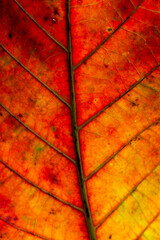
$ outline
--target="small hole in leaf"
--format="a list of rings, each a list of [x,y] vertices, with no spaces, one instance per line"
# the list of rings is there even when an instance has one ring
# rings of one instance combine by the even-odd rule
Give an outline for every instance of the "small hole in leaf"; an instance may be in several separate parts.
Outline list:
[[[56,23],[56,19],[54,17],[52,20],[54,24]]]

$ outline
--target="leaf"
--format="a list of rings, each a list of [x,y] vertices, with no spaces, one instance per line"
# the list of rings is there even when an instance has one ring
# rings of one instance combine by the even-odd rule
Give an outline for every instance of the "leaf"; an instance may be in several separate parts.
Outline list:
[[[21,240],[39,239],[52,240],[102,240],[107,239],[122,240],[156,240],[160,239],[159,231],[160,225],[160,168],[159,163],[160,131],[159,118],[160,88],[160,43],[159,33],[160,29],[160,2],[156,0],[141,1],[137,0],[119,0],[101,1],[78,0],[66,1],[46,0],[42,1],[34,0],[0,0],[0,62],[1,72],[0,103],[0,217],[0,238],[6,240],[12,239]]]

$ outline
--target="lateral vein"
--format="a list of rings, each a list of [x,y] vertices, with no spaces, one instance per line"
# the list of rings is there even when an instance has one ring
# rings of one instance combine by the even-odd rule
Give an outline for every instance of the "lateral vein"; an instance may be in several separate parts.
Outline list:
[[[158,217],[159,217],[160,213],[159,211],[149,223],[146,227],[145,229],[144,227],[144,229],[135,240],[139,240],[139,239],[144,233],[151,225]]]
[[[2,105],[2,109],[3,108],[15,119],[28,130],[41,140],[44,142],[53,149],[55,150],[60,154],[65,157],[69,160],[76,165],[75,159],[74,161],[71,157],[70,157],[61,151],[61,150],[54,146],[38,134],[28,126],[24,123],[12,113],[11,112],[10,110],[5,107],[1,102],[0,105],[1,107]]]
[[[58,94],[53,90],[46,84],[42,81],[33,73],[25,66],[14,56],[0,43],[0,48],[1,46],[3,50],[12,58],[24,69],[34,78],[46,88],[54,95],[62,102],[68,107],[71,108],[70,104],[65,100]]]
[[[71,207],[72,208],[73,208],[83,213],[83,209],[78,207],[77,206],[66,201],[62,199],[47,191],[43,189],[37,185],[35,184],[31,181],[27,179],[15,170],[13,169],[7,164],[2,160],[0,158],[0,162],[7,168],[12,172],[22,179],[22,180],[26,182],[37,189],[53,198],[62,203]]]
[[[39,28],[52,40],[63,49],[67,52],[68,52],[67,48],[61,43],[49,34],[36,20],[27,12],[17,0],[14,0],[14,1],[23,12],[35,23],[38,27]]]
[[[136,11],[141,5],[144,1],[145,0],[142,0],[130,14],[115,30],[106,38],[93,50],[85,57],[76,65],[72,68],[75,70],[86,61],[96,52],[100,49],[100,47],[106,43],[121,27],[125,24],[128,19],[130,19],[130,18]]]
[[[29,234],[44,240],[53,240],[51,239],[50,239],[35,233],[20,227],[15,225],[16,224],[11,223],[7,221],[2,217],[0,215],[0,220],[4,222],[9,225],[15,229],[16,229],[23,232],[27,234]]]
[[[136,191],[136,190],[141,183],[153,172],[155,172],[153,171],[157,169],[156,168],[160,165],[160,161],[150,172],[145,175],[139,183],[137,183],[135,187],[123,198],[117,206],[113,208],[113,210],[104,217],[95,227],[95,229],[99,228],[113,213],[117,210],[130,195],[135,191]]]
[[[77,128],[80,130],[90,122],[93,120],[107,109],[110,107],[119,100],[133,89],[139,84],[146,78],[156,70],[160,65],[160,63],[153,68],[142,78],[134,84],[125,92],[119,96],[120,97],[115,98],[115,100],[110,103],[94,115],[86,121],[81,125]]]
[[[117,151],[115,152],[117,153],[115,153],[104,162],[101,164],[91,173],[85,178],[85,181],[89,180],[91,177],[104,167],[107,163],[111,161],[111,159],[112,159],[121,151],[128,145],[136,138],[141,134],[152,126],[159,122],[160,120],[159,118],[158,120],[157,120],[150,124],[146,127],[143,129],[132,138]]]

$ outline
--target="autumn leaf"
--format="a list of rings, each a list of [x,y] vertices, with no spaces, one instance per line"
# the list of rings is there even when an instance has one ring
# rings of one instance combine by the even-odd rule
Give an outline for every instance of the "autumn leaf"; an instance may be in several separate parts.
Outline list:
[[[160,108],[160,0],[97,0],[93,1],[85,0],[42,0],[0,0],[0,9],[0,122],[0,238],[6,240],[108,240],[160,240],[160,217]]]

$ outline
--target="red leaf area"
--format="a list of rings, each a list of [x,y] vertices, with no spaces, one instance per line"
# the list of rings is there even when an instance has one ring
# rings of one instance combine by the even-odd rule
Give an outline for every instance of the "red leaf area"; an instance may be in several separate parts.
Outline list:
[[[119,240],[159,240],[160,214],[160,176],[159,157],[160,137],[159,132],[160,74],[159,69],[160,63],[160,1],[150,0],[141,1],[137,0],[71,0],[42,0],[0,0],[0,142],[0,238],[5,240],[12,239],[36,240],[40,239],[49,240],[102,240],[106,239]]]

